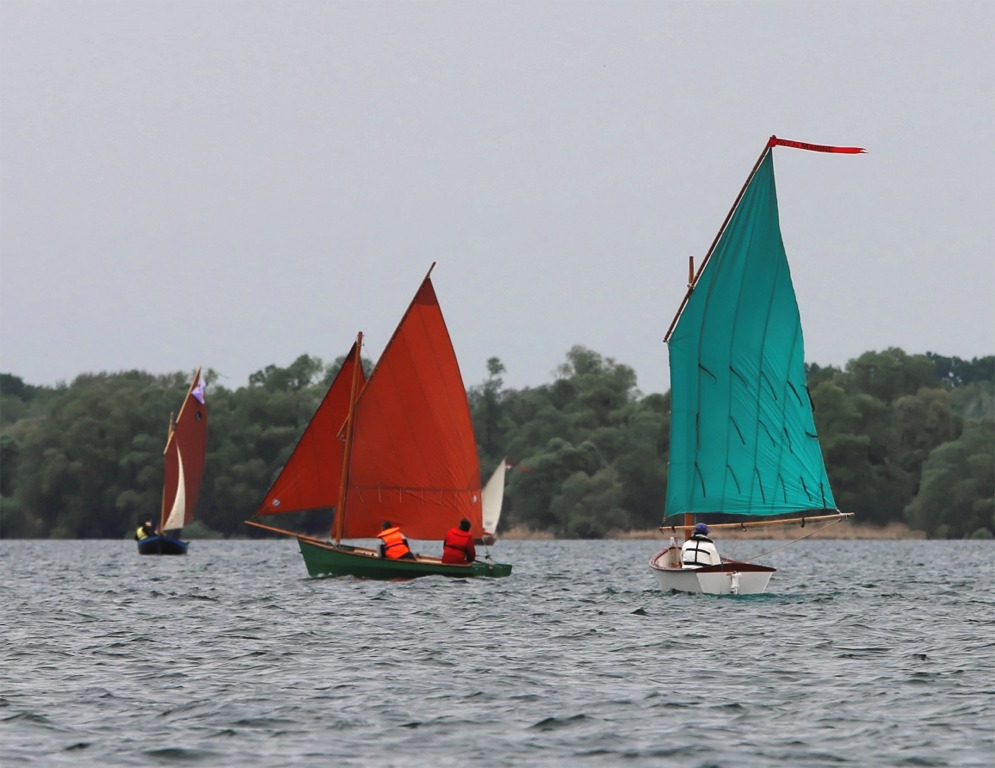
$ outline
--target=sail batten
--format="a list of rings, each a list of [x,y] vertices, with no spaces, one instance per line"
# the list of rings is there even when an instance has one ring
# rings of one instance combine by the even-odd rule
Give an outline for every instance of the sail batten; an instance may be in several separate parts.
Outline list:
[[[810,400],[805,401],[797,393],[805,386],[804,349],[800,318],[779,226],[772,157],[769,146],[760,158],[701,267],[668,336],[672,399],[671,452],[666,515],[718,513],[752,516],[772,516],[835,507],[817,437]],[[816,498],[810,489],[826,489]]]

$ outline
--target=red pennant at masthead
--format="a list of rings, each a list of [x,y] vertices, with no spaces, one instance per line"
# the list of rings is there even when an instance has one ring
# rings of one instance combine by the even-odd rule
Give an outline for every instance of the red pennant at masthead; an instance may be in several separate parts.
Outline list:
[[[853,154],[865,153],[866,149],[859,147],[843,147],[824,145],[820,145],[783,139],[775,136],[771,136],[768,145],[769,147],[780,146],[784,146],[813,151],[834,153]]]

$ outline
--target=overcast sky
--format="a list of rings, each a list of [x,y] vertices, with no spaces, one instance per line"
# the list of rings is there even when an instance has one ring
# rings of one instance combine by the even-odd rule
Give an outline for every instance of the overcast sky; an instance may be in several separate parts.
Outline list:
[[[142,369],[158,374],[212,366],[231,389],[268,364],[285,366],[304,353],[332,361],[364,330],[368,357],[377,358],[430,265],[467,386],[482,382],[490,356],[503,360],[507,387],[547,384],[572,345],[582,345],[634,368],[644,393],[669,389],[664,334],[686,289],[688,256],[702,258],[768,137],[867,147],[868,155],[824,155],[783,148],[773,150],[782,229],[801,310],[808,361],[839,366],[866,351],[891,347],[970,358],[995,353],[995,2],[415,2],[0,0],[0,370],[48,386],[85,372]]]

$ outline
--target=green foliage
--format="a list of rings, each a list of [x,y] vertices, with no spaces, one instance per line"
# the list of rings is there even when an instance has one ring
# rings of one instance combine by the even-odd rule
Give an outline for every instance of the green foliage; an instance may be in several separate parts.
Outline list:
[[[307,355],[301,355],[288,368],[280,368],[274,365],[270,365],[265,368],[250,375],[249,380],[250,387],[261,387],[270,392],[295,392],[305,389],[313,384],[315,379],[323,371],[324,366],[320,358],[313,358]]]
[[[995,533],[995,420],[988,418],[967,422],[962,434],[956,439],[942,444],[933,450],[923,468],[921,489],[905,509],[905,518],[912,527],[919,529],[936,538],[988,538]]]
[[[954,411],[966,419],[978,419],[995,416],[995,382],[989,381],[973,381],[950,391],[951,405]]]
[[[813,390],[824,382],[833,380],[839,377],[841,372],[840,369],[832,366],[820,366],[817,364],[812,363],[810,364],[805,364],[807,382],[809,390]]]
[[[12,435],[3,433],[0,437],[0,474],[0,497],[12,495],[15,485],[17,468],[20,451],[19,445]]]
[[[952,407],[952,393],[939,388],[938,382],[928,377],[932,365],[925,356],[907,356],[898,349],[883,353],[867,353],[830,376],[822,376],[814,388],[810,385],[816,421],[837,505],[841,510],[855,513],[862,522],[881,524],[901,520],[904,507],[916,494],[923,463],[935,447],[959,434],[963,422]]]
[[[44,520],[38,515],[33,514],[24,507],[16,497],[8,496],[0,496],[0,538],[47,538],[47,533]]]
[[[966,361],[955,357],[945,357],[930,352],[925,355],[934,363],[935,379],[948,389],[957,388],[975,382],[995,382],[995,356],[987,356]]]
[[[884,352],[867,352],[847,364],[846,369],[853,386],[856,390],[876,398],[886,403],[890,403],[902,395],[913,394],[921,388],[929,387],[935,384],[935,365],[926,355],[909,356],[900,349],[891,348]]]
[[[502,458],[504,449],[507,444],[507,437],[512,425],[502,405],[503,399],[501,389],[503,382],[501,376],[505,371],[505,367],[498,358],[490,358],[487,362],[488,375],[483,385],[469,388],[468,398],[480,455],[489,463],[495,464]]]
[[[903,520],[933,536],[993,536],[993,417],[995,413],[995,357],[963,360],[891,350],[865,353],[843,368],[807,366],[809,391],[837,505],[861,521],[880,524]],[[468,392],[484,479],[504,456],[511,461],[500,528],[521,526],[562,536],[597,538],[617,530],[654,528],[663,518],[669,441],[670,394],[640,394],[633,369],[578,345],[570,350],[551,383],[515,391],[504,387],[505,366],[498,358],[487,359],[485,379]],[[158,376],[132,371],[113,374],[86,374],[53,388],[30,386],[11,373],[0,374],[0,534],[4,537],[129,537],[139,519],[157,515],[161,502],[164,446],[169,415],[178,408],[189,384],[189,372]],[[295,446],[343,359],[326,366],[320,359],[301,354],[288,368],[270,365],[252,375],[248,386],[232,390],[217,385],[214,371],[207,371],[210,424],[207,463],[197,514],[199,535],[256,535],[244,526]]]
[[[47,389],[26,384],[21,378],[8,373],[0,373],[0,427],[9,426],[23,419],[44,415],[48,406],[58,389]]]
[[[935,389],[924,389],[915,395],[905,395],[895,401],[892,408],[892,419],[894,426],[890,453],[901,468],[917,476],[924,462],[933,448],[954,438],[962,430],[961,420],[951,410],[949,392]]]
[[[654,526],[661,520],[665,485],[667,414],[669,400],[658,394],[641,399],[633,369],[578,345],[568,352],[566,362],[557,369],[557,379],[547,386],[515,392],[502,392],[497,399],[499,434],[506,436],[504,453],[517,463],[509,478],[501,527],[522,526],[563,536],[600,537],[612,530]],[[473,411],[478,436],[487,430],[483,408]]]
[[[570,538],[594,539],[601,538],[612,528],[628,529],[628,516],[622,506],[623,491],[618,474],[612,467],[596,470],[593,474],[582,471],[576,472],[565,479],[551,505],[551,511],[556,520],[556,531],[559,535]]]
[[[213,530],[202,520],[194,520],[183,529],[183,538],[192,540],[197,539],[218,539],[223,538],[223,534]]]

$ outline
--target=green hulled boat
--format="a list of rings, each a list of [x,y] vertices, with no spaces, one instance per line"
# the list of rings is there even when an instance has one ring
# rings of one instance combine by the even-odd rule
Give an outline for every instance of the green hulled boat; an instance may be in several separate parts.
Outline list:
[[[477,561],[468,565],[457,565],[445,564],[437,557],[418,556],[417,560],[390,560],[380,557],[375,549],[324,542],[299,536],[298,542],[310,576],[338,575],[350,575],[363,578],[384,579],[407,578],[434,575],[462,577],[502,577],[511,575],[512,568],[510,564]]]
[[[443,575],[461,577],[500,577],[511,575],[512,565],[489,562],[446,564],[438,557],[416,554],[415,560],[393,560],[380,556],[379,550],[346,542],[377,537],[386,521],[412,539],[441,542],[448,530],[467,518],[474,539],[483,536],[482,491],[473,425],[458,363],[430,277],[430,269],[367,381],[361,365],[362,332],[285,466],[255,513],[255,517],[320,509],[335,509],[328,539],[275,528],[250,519],[247,524],[297,537],[310,576],[338,575],[382,579]]]

